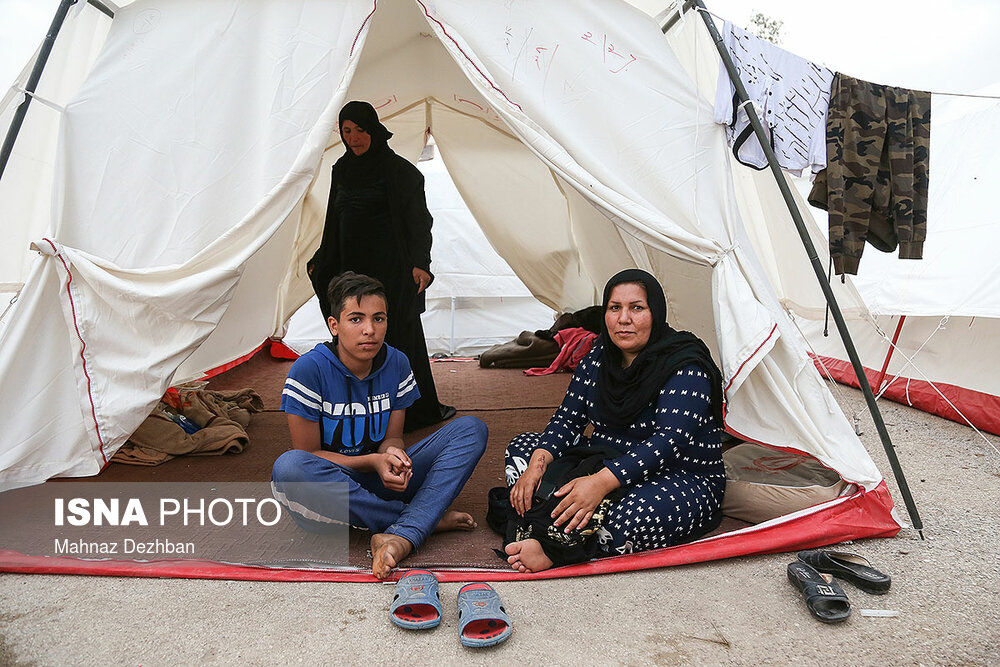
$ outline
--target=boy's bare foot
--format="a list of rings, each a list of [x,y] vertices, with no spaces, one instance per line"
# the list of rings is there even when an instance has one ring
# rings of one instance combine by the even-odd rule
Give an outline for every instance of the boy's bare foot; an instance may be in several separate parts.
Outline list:
[[[537,539],[527,539],[508,544],[504,551],[508,554],[508,561],[513,569],[523,573],[538,572],[552,567],[553,563],[545,554]]]
[[[436,527],[434,532],[441,532],[457,530],[470,531],[477,527],[478,525],[469,513],[453,510],[449,510],[444,515]]]
[[[372,573],[378,579],[384,579],[389,576],[392,569],[412,551],[413,545],[406,539],[397,535],[385,533],[372,535],[370,546],[373,558]]]

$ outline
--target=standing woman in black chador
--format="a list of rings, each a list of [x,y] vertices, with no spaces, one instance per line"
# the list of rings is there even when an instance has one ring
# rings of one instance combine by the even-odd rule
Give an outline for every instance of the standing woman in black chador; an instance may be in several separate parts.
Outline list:
[[[430,271],[432,217],[426,206],[423,175],[415,166],[392,151],[386,141],[393,135],[380,122],[373,106],[367,102],[351,101],[344,106],[339,115],[340,134],[346,149],[345,154],[335,163],[325,225],[320,247],[306,266],[325,319],[330,316],[326,295],[330,279],[347,270],[377,278],[385,286],[389,320],[385,342],[404,353],[409,359],[421,396],[406,412],[406,430],[411,430],[439,422],[454,415],[454,408],[439,403],[430,367],[420,316],[425,307],[425,290],[434,278]]]

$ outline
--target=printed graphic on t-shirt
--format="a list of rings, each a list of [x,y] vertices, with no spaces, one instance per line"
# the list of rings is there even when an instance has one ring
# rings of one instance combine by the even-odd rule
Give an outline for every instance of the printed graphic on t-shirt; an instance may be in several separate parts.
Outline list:
[[[324,401],[322,414],[321,427],[324,448],[344,454],[351,455],[374,451],[385,438],[391,413],[390,396],[388,392],[380,395],[368,398],[367,402],[339,403],[330,404]]]

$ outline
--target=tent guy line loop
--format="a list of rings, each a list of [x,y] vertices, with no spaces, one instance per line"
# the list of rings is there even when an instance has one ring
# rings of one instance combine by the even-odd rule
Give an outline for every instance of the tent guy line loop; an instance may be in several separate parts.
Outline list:
[[[59,105],[54,102],[43,97],[32,91],[27,90],[21,87],[15,87],[15,89],[20,95],[29,97],[43,105],[48,107],[56,111],[61,114],[65,114],[66,108],[63,106]],[[22,101],[25,97],[21,97]]]
[[[745,113],[749,113],[749,108],[751,108],[760,116],[763,112],[763,108],[759,105],[753,100],[748,99],[737,106],[737,109],[742,109]]]
[[[701,12],[702,12],[719,20],[724,22],[728,20],[711,11],[704,7],[699,6],[695,6],[691,8]]]
[[[2,321],[14,306],[18,299],[23,286],[17,290],[11,298],[9,302],[0,315],[0,321]]]
[[[740,248],[740,244],[737,242],[721,250],[711,259],[710,264],[713,268],[720,263],[727,257],[735,254],[736,250]]]

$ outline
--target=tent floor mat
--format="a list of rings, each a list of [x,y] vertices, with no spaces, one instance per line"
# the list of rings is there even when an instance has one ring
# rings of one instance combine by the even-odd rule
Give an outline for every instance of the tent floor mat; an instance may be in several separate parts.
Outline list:
[[[487,489],[504,484],[503,455],[506,444],[521,431],[542,431],[563,397],[571,375],[566,373],[528,378],[518,369],[481,369],[475,361],[436,361],[431,364],[441,401],[456,406],[459,415],[474,415],[489,425],[489,444],[483,458],[453,507],[471,513],[479,525],[474,531],[437,534],[404,561],[406,567],[434,568],[443,580],[488,580],[522,578],[526,576],[512,571],[493,550],[501,547],[501,538],[486,526]],[[243,364],[211,379],[209,389],[230,390],[252,387],[262,396],[266,410],[253,416],[249,429],[250,443],[241,454],[203,457],[180,457],[154,467],[111,463],[96,477],[52,480],[49,485],[71,482],[268,482],[273,461],[290,446],[285,415],[279,411],[280,393],[291,361],[274,359],[264,351]],[[313,580],[371,581],[368,532],[351,529],[347,564],[330,567],[279,568],[178,559],[143,561],[34,556],[11,550],[0,550],[0,571],[123,576],[207,578],[302,581]],[[691,544],[653,552],[615,557],[529,575],[535,579],[604,571],[600,563],[618,561],[608,570],[635,569],[643,564],[622,564],[623,559],[643,559],[660,552],[687,551]],[[712,535],[743,529],[750,524],[727,517]],[[431,427],[406,434],[407,444],[420,440],[435,429]],[[259,562],[278,562],[278,554],[261,553]],[[683,557],[683,563],[706,559]]]

